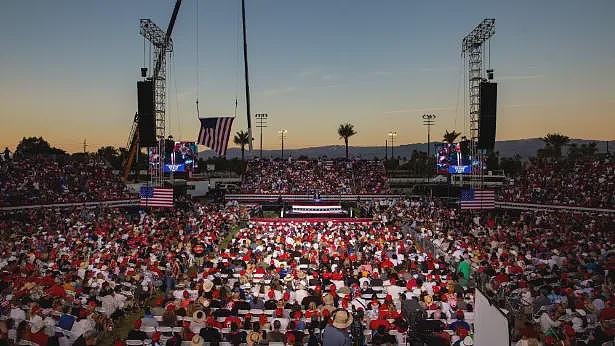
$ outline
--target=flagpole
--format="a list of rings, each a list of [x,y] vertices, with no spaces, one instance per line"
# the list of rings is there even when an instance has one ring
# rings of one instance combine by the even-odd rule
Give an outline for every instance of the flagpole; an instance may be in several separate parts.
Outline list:
[[[249,77],[248,71],[247,48],[246,30],[245,7],[245,0],[242,0],[242,16],[243,38],[243,44],[244,66],[245,86],[247,115],[247,120],[249,143],[249,156],[251,156],[253,151],[251,118],[250,105]]]

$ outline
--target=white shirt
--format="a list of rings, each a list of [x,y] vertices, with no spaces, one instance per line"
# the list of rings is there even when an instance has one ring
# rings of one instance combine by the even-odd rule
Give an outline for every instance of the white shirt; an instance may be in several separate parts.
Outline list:
[[[92,320],[88,319],[81,319],[73,324],[71,331],[70,343],[72,344],[78,338],[85,333],[94,329],[95,325],[95,324]]]
[[[106,316],[109,317],[116,311],[117,307],[117,302],[115,298],[111,295],[108,295],[104,296],[99,298],[99,299],[102,303],[102,308],[104,309],[105,313]]]
[[[26,319],[26,315],[24,310],[18,307],[17,307],[10,309],[10,315],[9,313],[10,318],[14,320],[15,324],[15,326],[19,325],[20,322]]]
[[[301,304],[303,299],[308,296],[308,292],[306,290],[300,289],[295,291],[295,298],[298,303]]]
[[[559,327],[562,323],[558,321],[553,321],[549,315],[545,312],[544,311],[540,317],[540,321],[541,329],[543,333],[547,331],[551,328],[554,327]]]

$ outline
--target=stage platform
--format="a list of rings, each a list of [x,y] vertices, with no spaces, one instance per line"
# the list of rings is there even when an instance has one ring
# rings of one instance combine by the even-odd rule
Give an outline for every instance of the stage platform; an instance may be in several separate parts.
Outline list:
[[[315,223],[320,222],[346,223],[371,223],[373,220],[369,218],[250,218],[250,222],[268,224],[302,223],[305,222]]]

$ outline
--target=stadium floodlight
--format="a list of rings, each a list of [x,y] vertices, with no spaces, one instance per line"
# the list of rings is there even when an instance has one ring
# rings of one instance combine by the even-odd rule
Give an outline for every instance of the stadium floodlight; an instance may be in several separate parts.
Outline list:
[[[267,113],[257,113],[259,114],[255,114],[256,122],[256,127],[261,129],[260,130],[260,144],[259,155],[262,160],[262,154],[263,134],[263,128],[267,127],[267,123],[268,115]]]
[[[289,132],[285,129],[281,129],[283,130],[279,130],[278,133],[280,135],[281,143],[281,156],[283,160],[284,158],[284,140],[287,138],[286,133]]]
[[[391,148],[391,159],[393,160],[395,159],[394,154],[394,145],[395,137],[397,136],[397,132],[396,131],[392,131],[388,133],[389,138],[390,136]]]
[[[421,116],[423,120],[423,125],[427,127],[427,154],[429,157],[430,149],[430,129],[435,123],[436,115],[434,114],[425,114]]]

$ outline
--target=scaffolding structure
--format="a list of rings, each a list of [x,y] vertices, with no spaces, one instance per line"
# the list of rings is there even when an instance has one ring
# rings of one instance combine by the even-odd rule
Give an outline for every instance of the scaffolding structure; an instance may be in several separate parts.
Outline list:
[[[465,66],[467,70],[468,80],[469,110],[468,117],[470,129],[469,137],[470,141],[470,154],[472,158],[477,158],[479,163],[478,173],[473,170],[472,174],[478,174],[482,176],[484,156],[484,153],[479,150],[477,145],[480,132],[480,116],[481,94],[480,96],[481,83],[486,80],[486,72],[483,66],[485,60],[490,61],[490,49],[484,49],[488,46],[490,38],[495,34],[495,19],[489,18],[484,20],[462,39],[462,55],[465,61]],[[471,180],[476,182],[476,179]]]

